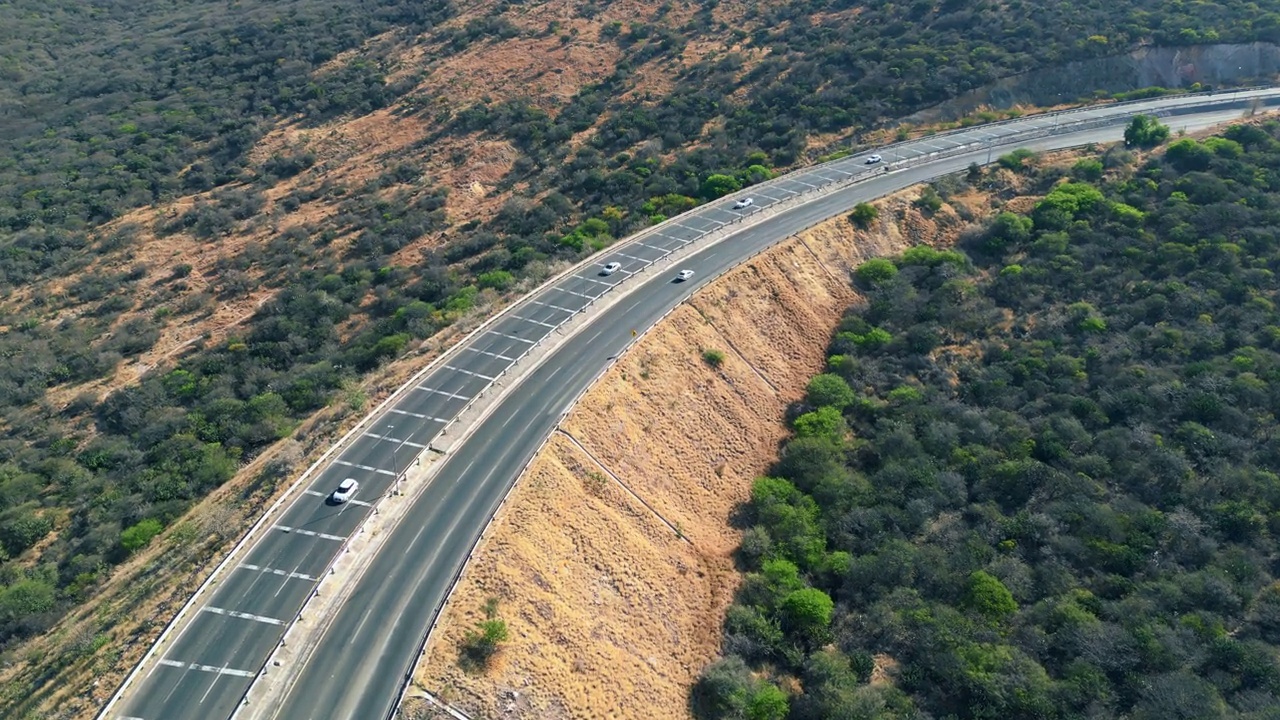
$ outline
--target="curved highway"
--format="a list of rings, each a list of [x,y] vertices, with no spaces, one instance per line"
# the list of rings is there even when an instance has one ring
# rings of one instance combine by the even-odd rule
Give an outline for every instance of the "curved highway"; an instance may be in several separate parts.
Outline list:
[[[408,464],[439,438],[441,429],[545,337],[621,283],[629,285],[623,299],[583,318],[588,324],[546,354],[497,404],[466,440],[450,450],[401,523],[391,531],[287,691],[284,700],[266,707],[244,707],[238,717],[302,720],[380,720],[391,714],[403,683],[455,577],[506,492],[566,410],[606,364],[633,341],[632,330],[646,329],[711,278],[797,231],[867,200],[988,160],[1015,147],[1050,149],[1117,140],[1131,114],[1158,111],[1172,127],[1194,129],[1238,118],[1256,95],[1265,105],[1280,104],[1280,90],[1251,91],[1252,96],[1182,97],[1090,109],[972,128],[879,149],[893,172],[864,164],[867,153],[798,171],[679,216],[599,255],[591,266],[577,268],[515,304],[422,378],[400,392],[390,406],[318,473],[194,608],[187,625],[159,651],[104,716],[142,720],[225,719],[235,714],[245,693],[337,553]],[[822,187],[844,185],[840,189],[747,224],[741,219]],[[324,497],[348,476],[361,482],[354,502],[331,507]],[[697,249],[700,237],[728,225],[745,226],[723,241]],[[686,248],[679,262],[638,276],[634,273]],[[617,261],[623,268],[612,276],[599,275],[601,264]],[[695,271],[689,283],[672,283],[676,269]],[[737,211],[734,200],[750,196],[754,206]]]

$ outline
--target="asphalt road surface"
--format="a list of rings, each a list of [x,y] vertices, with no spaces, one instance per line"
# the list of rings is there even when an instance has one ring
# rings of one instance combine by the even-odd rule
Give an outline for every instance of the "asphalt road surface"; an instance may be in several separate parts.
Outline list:
[[[865,174],[872,178],[780,213],[721,242],[638,278],[636,291],[596,315],[584,329],[552,353],[507,396],[465,442],[450,450],[433,479],[379,551],[281,702],[270,709],[251,708],[253,716],[305,720],[377,720],[386,717],[457,572],[518,473],[579,394],[607,362],[630,344],[633,330],[645,329],[716,274],[812,223],[907,186],[990,160],[989,155],[1018,147],[1051,149],[1119,139],[1124,124],[1021,142],[1019,134],[1118,112],[1104,108],[1075,112],[1060,120],[1042,117],[976,128],[880,150],[887,164],[935,153],[954,153],[878,175],[881,166],[865,166],[865,153],[778,179],[698,209],[654,229],[602,256],[600,264],[617,261],[623,269],[605,277],[597,267],[580,269],[526,299],[410,390],[323,470],[222,579],[179,634],[113,712],[113,717],[147,720],[224,719],[233,715],[252,681],[342,545],[371,512],[371,502],[390,490],[396,477],[476,395],[545,336],[631,275],[725,224],[822,185]],[[1241,108],[1195,113],[1191,97],[1128,106],[1123,117],[1160,107],[1181,107],[1187,113],[1163,119],[1175,129],[1194,129],[1240,117]],[[352,502],[332,506],[326,497],[348,476],[361,484]],[[680,268],[696,272],[689,282],[673,282]],[[753,206],[734,210],[734,200],[750,196]],[[1266,96],[1280,103],[1280,89]]]

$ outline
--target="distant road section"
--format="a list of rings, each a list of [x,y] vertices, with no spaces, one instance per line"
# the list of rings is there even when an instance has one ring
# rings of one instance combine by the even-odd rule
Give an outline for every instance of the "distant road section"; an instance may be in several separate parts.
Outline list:
[[[400,472],[439,438],[442,429],[538,343],[624,282],[629,287],[623,300],[581,319],[587,324],[540,360],[461,444],[448,449],[430,483],[392,532],[297,675],[283,702],[243,708],[236,718],[307,720],[379,720],[390,716],[426,634],[443,605],[453,581],[504,495],[571,403],[633,339],[632,331],[647,328],[715,275],[796,232],[857,204],[983,162],[1018,146],[1044,150],[1119,140],[1129,116],[1155,113],[1176,130],[1193,130],[1238,118],[1246,108],[1280,104],[1280,88],[1185,96],[1091,108],[980,126],[877,149],[884,163],[867,166],[868,152],[795,172],[694,210],[630,238],[521,300],[430,372],[402,390],[383,413],[366,424],[225,569],[127,685],[102,717],[141,720],[227,720],[240,709],[247,690],[341,548],[371,513],[372,503],[389,491]],[[325,499],[346,477],[360,481],[359,490],[350,502],[332,506]],[[801,195],[814,197],[752,224],[743,219]],[[711,232],[737,225],[743,230],[700,250],[698,241]],[[681,251],[681,261],[661,272],[638,273]],[[672,283],[677,269],[695,271],[689,283]],[[611,275],[600,275],[600,267],[615,261],[622,269]],[[735,210],[736,199],[752,197],[752,206]]]

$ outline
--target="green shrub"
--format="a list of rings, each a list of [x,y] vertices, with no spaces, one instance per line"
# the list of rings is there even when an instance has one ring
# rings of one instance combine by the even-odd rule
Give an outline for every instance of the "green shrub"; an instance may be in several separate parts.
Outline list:
[[[898,268],[892,261],[884,258],[874,258],[859,265],[855,272],[855,276],[860,283],[865,286],[873,286],[890,281],[898,275]]]
[[[825,406],[799,416],[793,423],[797,437],[824,437],[838,440],[843,434],[845,429],[843,418],[839,410],[830,406]]]
[[[942,208],[944,202],[935,189],[931,186],[926,186],[920,196],[911,204],[915,207],[930,213],[936,212]]]
[[[1153,147],[1162,143],[1169,137],[1170,130],[1167,126],[1163,125],[1154,117],[1139,114],[1133,117],[1124,134],[1125,145],[1130,147],[1147,148]]]
[[[1036,156],[1036,153],[1028,149],[1020,148],[1001,156],[997,159],[997,163],[1002,167],[1017,172],[1027,169],[1028,162]]]
[[[148,518],[122,531],[120,537],[121,546],[130,554],[148,545],[153,538],[162,532],[163,526],[158,519]]]
[[[515,284],[515,277],[511,272],[504,270],[494,270],[482,274],[477,277],[477,285],[482,289],[493,289],[501,292],[509,289]]]
[[[824,407],[829,406],[841,411],[852,403],[856,395],[846,381],[838,375],[827,373],[814,376],[807,385],[806,402],[813,407]]]
[[[874,205],[864,202],[857,204],[849,216],[850,221],[858,227],[865,228],[869,227],[879,216],[878,210]]]
[[[742,183],[736,178],[730,175],[718,174],[710,174],[703,182],[701,188],[701,193],[703,197],[710,200],[719,198],[741,189]]]
[[[1075,163],[1072,168],[1072,175],[1078,179],[1092,182],[1101,179],[1104,169],[1102,162],[1097,158],[1082,158]]]
[[[962,602],[967,607],[993,620],[1001,620],[1017,611],[1018,606],[1008,588],[997,578],[979,569],[970,575]]]

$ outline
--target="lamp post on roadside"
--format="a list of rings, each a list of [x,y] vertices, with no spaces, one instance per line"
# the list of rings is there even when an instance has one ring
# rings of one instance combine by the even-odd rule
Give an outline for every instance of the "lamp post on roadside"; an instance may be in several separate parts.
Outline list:
[[[387,437],[393,441],[392,447],[393,461],[393,476],[398,486],[399,476],[398,463],[396,453],[396,447],[394,442],[394,438],[390,432],[395,430],[394,425],[388,424],[387,427],[388,430]]]

